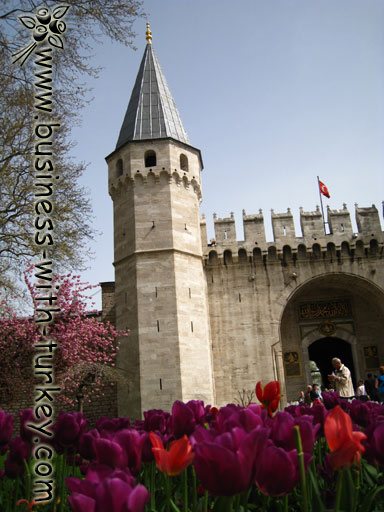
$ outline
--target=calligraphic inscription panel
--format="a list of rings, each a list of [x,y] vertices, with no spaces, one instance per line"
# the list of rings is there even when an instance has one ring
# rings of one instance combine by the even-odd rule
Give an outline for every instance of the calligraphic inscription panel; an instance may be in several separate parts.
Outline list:
[[[301,376],[301,367],[299,353],[297,352],[285,352],[283,358],[284,356],[284,362],[285,372],[287,377],[296,377]]]
[[[299,306],[299,315],[300,319],[312,319],[335,318],[347,318],[352,316],[352,312],[350,302],[346,300],[335,300],[331,301],[313,302],[301,304]]]

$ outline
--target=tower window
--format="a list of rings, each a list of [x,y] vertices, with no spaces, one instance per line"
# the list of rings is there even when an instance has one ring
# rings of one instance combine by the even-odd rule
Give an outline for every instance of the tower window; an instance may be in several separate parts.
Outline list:
[[[119,159],[116,164],[116,177],[119,177],[123,175],[123,163],[121,159]]]
[[[145,166],[146,168],[151,167],[155,167],[157,164],[156,154],[153,150],[149,150],[145,152],[144,158],[145,162]]]
[[[183,171],[188,171],[188,159],[186,155],[182,154],[180,156],[180,169]]]

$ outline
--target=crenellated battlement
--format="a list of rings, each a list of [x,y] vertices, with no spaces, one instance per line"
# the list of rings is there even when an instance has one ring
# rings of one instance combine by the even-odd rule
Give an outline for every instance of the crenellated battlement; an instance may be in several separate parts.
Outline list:
[[[248,215],[243,209],[243,222],[245,241],[236,241],[236,229],[234,215],[231,211],[230,217],[224,218],[219,218],[214,214],[215,239],[207,241],[205,216],[201,221],[201,230],[203,249],[203,253],[208,264],[222,263],[246,263],[250,261],[278,261],[282,259],[293,259],[320,258],[322,253],[334,258],[339,257],[349,257],[378,256],[382,254],[384,245],[384,236],[380,223],[378,211],[376,207],[361,208],[355,205],[355,213],[358,232],[354,234],[349,211],[345,203],[342,209],[336,210],[327,209],[327,217],[328,231],[325,235],[322,215],[319,207],[314,211],[306,212],[300,207],[300,221],[302,236],[298,236],[295,229],[293,216],[290,209],[283,213],[275,213],[272,209],[271,218],[274,241],[270,242],[266,241],[263,211],[260,209],[258,214]]]
[[[132,176],[125,174],[110,181],[109,188],[109,192],[112,198],[115,196],[116,192],[123,190],[127,187],[147,186],[151,187],[156,185],[167,184],[174,185],[179,187],[183,186],[185,189],[193,191],[197,196],[200,202],[202,198],[201,188],[199,183],[194,177],[190,176],[185,173],[179,172],[176,169],[172,172],[164,168],[155,167],[150,169],[138,170]]]

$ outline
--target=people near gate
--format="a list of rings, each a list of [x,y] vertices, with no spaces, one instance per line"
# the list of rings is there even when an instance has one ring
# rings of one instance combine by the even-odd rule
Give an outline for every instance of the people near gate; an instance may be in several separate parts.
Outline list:
[[[371,374],[373,373],[367,373],[367,378],[364,383],[366,391],[371,401],[379,401],[378,391],[376,388],[376,378]]]
[[[335,390],[341,398],[350,399],[354,398],[355,395],[351,375],[350,370],[343,364],[339,358],[332,358],[332,365],[334,369],[334,372],[328,376],[329,381],[334,385]],[[384,372],[383,375],[384,378]]]
[[[380,366],[380,374],[378,377],[377,375],[375,387],[378,391],[378,399],[382,404],[384,401],[384,366]]]
[[[359,380],[358,382],[358,386],[356,390],[356,397],[362,401],[367,401],[369,400],[363,380]]]
[[[320,388],[318,384],[314,383],[312,386],[312,392],[311,390],[310,395],[312,402],[313,402],[316,400],[322,400],[322,396]]]
[[[307,405],[311,405],[312,401],[311,397],[312,387],[313,386],[309,385],[307,386],[307,390],[304,396],[304,403]]]

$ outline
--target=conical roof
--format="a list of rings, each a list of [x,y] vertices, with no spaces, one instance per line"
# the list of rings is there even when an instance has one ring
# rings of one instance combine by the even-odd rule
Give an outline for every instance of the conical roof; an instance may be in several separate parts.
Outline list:
[[[122,126],[116,147],[119,148],[129,141],[154,139],[170,137],[186,144],[190,144],[188,137],[184,129],[180,116],[153,48],[149,42],[146,47]]]

